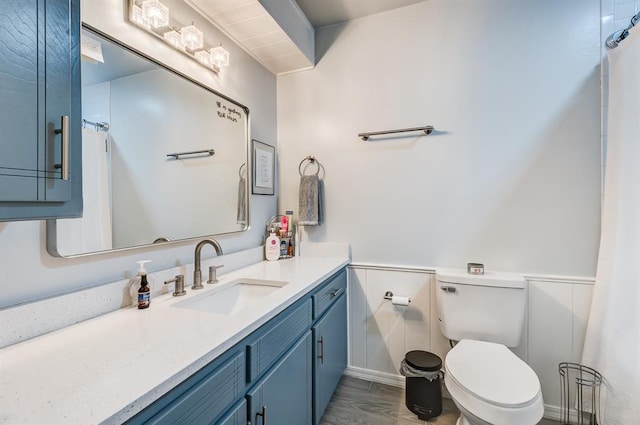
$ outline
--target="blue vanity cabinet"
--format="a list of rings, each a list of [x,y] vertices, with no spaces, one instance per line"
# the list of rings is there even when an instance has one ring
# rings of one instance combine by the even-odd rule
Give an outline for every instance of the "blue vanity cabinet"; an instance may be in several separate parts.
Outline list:
[[[80,12],[80,0],[4,0],[0,5],[0,130],[0,221],[68,217],[82,215],[81,163]],[[63,148],[63,140],[68,141]]]
[[[232,349],[197,372],[154,403],[125,423],[132,425],[137,424],[172,425],[211,424],[219,418],[235,403],[242,399],[246,390],[246,365],[244,352],[237,349]],[[238,416],[238,412],[232,412],[220,423],[232,425]]]
[[[300,339],[247,395],[249,418],[251,424],[258,425],[278,424],[283,425],[304,425],[311,424],[312,418],[312,357],[313,353],[311,332],[307,331],[304,337]]]
[[[247,425],[247,404],[246,399],[244,399],[234,407],[231,412],[218,422],[219,425]]]
[[[319,424],[323,414],[336,388],[347,365],[347,306],[345,294],[342,290],[323,315],[314,325],[312,329],[314,344],[313,387],[314,398],[313,403],[313,425]],[[338,279],[345,277],[343,273]]]

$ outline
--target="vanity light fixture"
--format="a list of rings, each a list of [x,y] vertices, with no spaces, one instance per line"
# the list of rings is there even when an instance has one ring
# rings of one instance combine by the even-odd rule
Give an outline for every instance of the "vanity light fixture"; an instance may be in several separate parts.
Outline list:
[[[146,19],[153,28],[158,28],[166,26],[169,24],[169,11],[168,7],[158,0],[143,0],[142,3],[142,14],[144,19]]]
[[[150,30],[151,26],[147,18],[143,17],[142,7],[136,4],[132,4],[130,14],[130,20],[140,27]]]
[[[212,63],[212,59],[210,51],[205,50],[202,50],[195,52],[194,56],[199,62],[208,67],[211,67]]]
[[[179,50],[184,51],[186,47],[185,46],[182,40],[182,37],[179,31],[173,28],[172,30],[165,32],[163,36],[164,40],[168,43],[174,47]]]
[[[221,68],[229,65],[229,52],[220,45],[214,48],[205,45],[203,32],[195,26],[192,21],[190,25],[184,26],[170,19],[169,9],[158,0],[129,0],[129,21],[140,28],[160,39],[205,67],[218,73]]]
[[[180,29],[180,33],[183,44],[189,49],[193,51],[199,50],[203,48],[203,35],[202,31],[197,28],[193,24]]]
[[[229,52],[222,47],[222,42],[220,45],[210,50],[211,63],[219,68],[225,67],[229,65]]]

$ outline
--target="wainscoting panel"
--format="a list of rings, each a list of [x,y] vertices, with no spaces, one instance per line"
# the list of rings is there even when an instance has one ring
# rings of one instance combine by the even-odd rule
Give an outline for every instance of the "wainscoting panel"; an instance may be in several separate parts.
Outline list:
[[[530,277],[528,302],[529,312],[529,335],[528,339],[529,353],[527,361],[537,374],[541,382],[544,401],[547,407],[557,408],[560,404],[560,383],[558,371],[558,364],[564,361],[580,363],[587,322],[591,301],[592,284],[586,284],[581,281],[555,281],[536,280]]]
[[[394,385],[403,385],[404,381],[398,371],[402,359],[407,351],[418,349],[432,352],[444,359],[450,348],[448,340],[442,335],[439,328],[435,292],[436,287],[434,269],[428,268],[421,269],[369,264],[354,264],[349,267],[349,316],[350,354],[348,374],[366,379]],[[546,410],[546,417],[558,418],[560,398],[558,363],[564,361],[579,362],[581,355],[591,301],[593,279],[551,276],[526,276],[528,283],[528,300],[522,344],[512,350],[532,367],[540,378]],[[394,306],[383,298],[385,291],[391,291],[397,295],[408,296],[413,300],[408,308]]]
[[[415,349],[428,350],[430,346],[431,319],[430,314],[431,287],[429,274],[417,272],[400,272],[387,270],[365,269],[351,269],[349,282],[350,312],[350,365],[387,374],[398,375],[399,366],[406,352]],[[391,290],[394,294],[409,297],[412,301],[408,307],[396,306],[384,298],[384,293]]]
[[[367,323],[368,319],[366,297],[366,269],[359,269],[349,268],[348,283],[348,315],[349,325],[348,329],[349,339],[349,365],[356,368],[367,369],[367,354],[366,345]]]

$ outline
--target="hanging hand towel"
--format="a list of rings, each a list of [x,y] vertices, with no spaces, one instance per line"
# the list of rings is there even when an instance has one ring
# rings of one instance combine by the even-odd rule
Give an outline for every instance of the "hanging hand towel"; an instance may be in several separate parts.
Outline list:
[[[247,225],[246,210],[246,202],[247,198],[246,187],[246,179],[242,175],[239,180],[238,191],[237,216],[237,224],[243,225]]]
[[[321,224],[321,182],[317,175],[303,175],[301,177],[299,189],[299,219],[298,224],[304,226],[316,226]]]

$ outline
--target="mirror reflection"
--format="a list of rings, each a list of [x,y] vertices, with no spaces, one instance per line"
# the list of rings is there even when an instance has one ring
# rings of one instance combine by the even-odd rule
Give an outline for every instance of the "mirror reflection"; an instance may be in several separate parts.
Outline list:
[[[59,220],[48,223],[48,249],[54,255],[73,256],[246,230],[248,226],[247,166],[248,150],[248,110],[243,106],[162,66],[131,51],[125,47],[84,28],[82,72],[83,138],[83,189],[84,211],[82,218]]]

